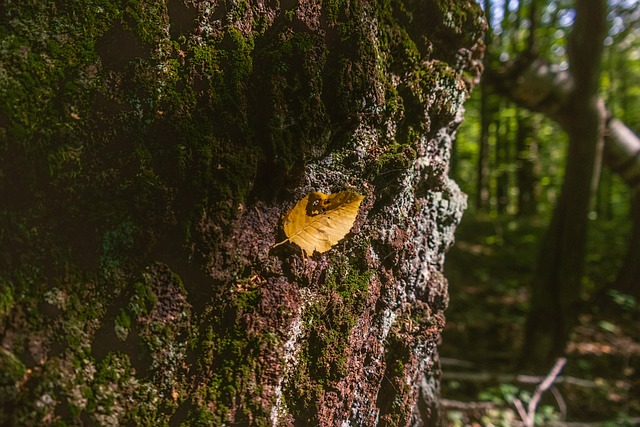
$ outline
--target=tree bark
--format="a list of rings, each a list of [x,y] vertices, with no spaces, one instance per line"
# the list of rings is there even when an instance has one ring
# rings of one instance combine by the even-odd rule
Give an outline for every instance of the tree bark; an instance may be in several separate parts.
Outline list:
[[[244,2],[136,1],[121,3],[71,1],[63,2],[9,2],[0,9],[2,63],[0,111],[1,184],[0,239],[0,425],[249,425],[253,426],[430,425],[437,421],[439,377],[437,348],[448,298],[442,263],[467,200],[447,175],[451,141],[461,120],[464,100],[480,76],[485,25],[479,6],[467,1],[335,2]],[[349,236],[326,253],[305,257],[295,245],[282,245],[281,216],[310,191],[337,192],[348,188],[366,196]]]

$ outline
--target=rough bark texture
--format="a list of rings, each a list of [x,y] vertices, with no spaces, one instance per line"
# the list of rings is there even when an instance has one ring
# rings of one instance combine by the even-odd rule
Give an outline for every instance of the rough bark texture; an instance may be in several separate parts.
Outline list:
[[[270,1],[184,2],[179,0],[9,1],[0,2],[0,187],[2,202],[0,210],[0,425],[399,425],[435,423],[438,385],[437,346],[448,298],[441,266],[467,200],[447,176],[451,139],[462,118],[463,102],[480,74],[484,23],[480,8],[472,1]],[[271,247],[282,238],[279,217],[309,191],[331,192],[352,188],[366,196],[350,237],[325,254],[304,259],[294,246]]]

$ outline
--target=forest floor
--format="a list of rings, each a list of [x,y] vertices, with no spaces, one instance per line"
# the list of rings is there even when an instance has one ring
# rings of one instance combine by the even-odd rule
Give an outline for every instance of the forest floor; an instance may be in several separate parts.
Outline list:
[[[529,286],[534,271],[538,244],[545,231],[546,222],[539,220],[515,220],[511,218],[484,217],[467,213],[456,234],[456,243],[446,256],[445,273],[449,280],[450,301],[440,354],[442,361],[442,387],[443,407],[447,426],[523,426],[523,414],[516,409],[518,399],[526,410],[538,382],[542,382],[546,374],[535,376],[517,370],[528,304]],[[607,291],[605,284],[612,282],[623,258],[629,229],[618,222],[592,221],[590,233],[586,275],[584,279],[581,314],[567,347],[566,365],[535,409],[536,426],[625,426],[640,425],[640,302],[627,295]],[[614,306],[613,310],[603,310],[604,306]]]

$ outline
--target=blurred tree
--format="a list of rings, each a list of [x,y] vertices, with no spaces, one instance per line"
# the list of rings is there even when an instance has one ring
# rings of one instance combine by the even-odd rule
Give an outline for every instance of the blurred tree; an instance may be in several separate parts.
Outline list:
[[[576,317],[583,269],[587,228],[587,217],[593,192],[599,173],[599,151],[607,135],[607,162],[632,186],[636,185],[640,162],[637,155],[640,145],[637,137],[620,122],[612,120],[598,94],[600,79],[600,62],[607,33],[607,5],[605,1],[588,2],[577,0],[575,4],[575,18],[567,47],[568,69],[551,65],[541,58],[536,33],[536,2],[530,3],[531,22],[528,48],[514,60],[505,62],[485,74],[485,80],[491,83],[496,91],[528,109],[541,112],[558,123],[570,138],[564,180],[550,226],[541,247],[536,276],[534,283],[524,351],[524,363],[531,367],[548,365],[550,359],[563,351],[568,333]],[[633,270],[636,239],[631,243],[625,271]],[[570,21],[570,14],[553,13],[551,20]],[[519,144],[528,133],[521,129]],[[630,274],[621,274],[619,282]]]
[[[591,194],[598,175],[599,158],[603,139],[605,110],[597,95],[603,41],[606,35],[606,2],[602,0],[588,4],[585,0],[577,0],[576,5],[576,16],[569,47],[569,66],[573,84],[564,103],[561,107],[564,111],[560,124],[569,136],[569,146],[565,176],[560,196],[540,251],[537,270],[532,289],[532,297],[525,339],[524,356],[528,365],[548,366],[552,358],[563,352],[568,334],[575,318],[583,270],[587,233],[587,219]]]

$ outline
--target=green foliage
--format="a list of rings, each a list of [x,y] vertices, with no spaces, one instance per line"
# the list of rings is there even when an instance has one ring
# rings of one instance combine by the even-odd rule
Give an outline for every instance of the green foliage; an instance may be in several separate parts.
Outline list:
[[[619,291],[614,289],[608,291],[609,296],[616,305],[626,313],[634,313],[638,312],[639,308],[638,302],[634,296]]]
[[[506,203],[505,211],[514,214],[518,212],[518,195],[523,189],[520,181],[522,173],[529,173],[534,181],[535,197],[539,214],[548,215],[554,207],[565,170],[566,135],[561,128],[540,115],[525,111],[502,99],[487,87],[488,99],[486,118],[489,122],[489,175],[490,211],[501,210]],[[625,6],[624,2],[610,1],[610,28],[605,44],[601,77],[601,95],[616,118],[622,119],[635,133],[640,132],[640,86],[634,83],[640,81],[640,68],[636,57],[640,41],[632,35],[638,26],[637,12]],[[531,12],[532,2],[510,2],[489,1],[491,18],[486,63],[492,69],[499,68],[501,62],[517,57],[527,49],[529,27],[523,25],[522,18]],[[558,1],[549,1],[538,4],[538,21],[535,26],[536,54],[544,60],[561,68],[568,68],[567,43],[574,17],[574,11],[570,3]],[[453,157],[453,174],[472,201],[476,199],[481,116],[480,101],[481,91],[474,91],[467,103],[465,120],[458,132]],[[608,219],[626,217],[630,192],[622,182],[606,172],[602,174],[597,204],[593,213]],[[520,132],[526,142],[524,150],[516,144]]]
[[[445,355],[447,346],[477,349],[478,358],[493,370],[497,365],[505,367],[504,359],[497,363],[490,355],[498,349],[507,349],[508,354],[519,354],[529,302],[529,287],[537,267],[541,271],[549,266],[537,264],[540,236],[544,235],[546,222],[555,207],[565,171],[566,136],[561,128],[540,115],[524,111],[500,98],[487,87],[486,115],[481,118],[480,91],[474,92],[467,103],[465,121],[458,132],[453,158],[452,174],[471,200],[476,200],[479,190],[477,180],[482,119],[488,120],[489,206],[481,214],[473,204],[458,233],[459,250],[451,251],[447,258],[448,275],[452,288],[452,300],[448,317],[451,335],[446,330],[443,351]],[[605,168],[589,216],[589,236],[579,306],[582,315],[572,338],[572,355],[579,374],[631,378],[610,367],[621,363],[622,354],[607,353],[603,340],[627,339],[637,334],[637,328],[628,324],[637,314],[637,302],[630,296],[607,290],[615,281],[627,248],[630,234],[629,201],[633,194],[621,180]],[[533,4],[537,5],[539,22],[535,25],[536,55],[561,68],[568,67],[567,42],[573,21],[572,4],[565,2],[505,2],[490,1],[491,32],[487,38],[488,48],[485,64],[492,69],[498,69],[503,61],[512,60],[525,52],[531,27],[523,26],[522,17],[529,16]],[[602,65],[601,94],[609,110],[638,134],[640,118],[637,51],[640,45],[637,37],[629,36],[638,29],[637,8],[622,6],[624,2],[610,1],[608,18],[611,24]],[[617,392],[605,387],[608,391],[569,392],[564,395],[572,412],[581,414],[589,420],[615,417],[617,411],[628,412],[634,399],[616,398]],[[527,195],[526,184],[530,184],[537,210],[523,210],[520,196]],[[504,385],[487,391],[505,404],[507,391]],[[593,343],[596,349],[593,354],[579,346],[582,340]],[[553,410],[541,407],[538,418],[554,417]],[[463,414],[454,414],[451,422],[462,422]],[[604,314],[604,307],[613,305],[615,313]],[[515,369],[517,361],[509,359],[507,364]],[[456,289],[456,283],[466,283],[465,289]],[[458,342],[458,332],[468,336]],[[637,371],[636,362],[627,372]],[[456,393],[466,387],[458,383]],[[488,418],[484,423],[499,423]],[[507,8],[520,6],[518,11]],[[586,331],[593,335],[581,336]],[[501,423],[510,425],[504,418]]]
[[[498,404],[505,403],[511,403],[517,398],[519,399],[523,397],[519,394],[523,392],[519,388],[511,384],[501,384],[496,387],[491,387],[483,391],[478,394],[478,398],[482,401],[487,401],[492,402]]]
[[[511,426],[517,417],[513,409],[513,402],[517,399],[527,408],[528,403],[531,399],[532,395],[529,390],[524,390],[512,384],[501,384],[494,387],[490,387],[482,391],[478,395],[478,399],[482,401],[486,401],[494,403],[499,408],[505,408],[487,411],[486,415],[482,417],[484,425],[492,425],[504,427]],[[554,406],[548,405],[541,405],[536,408],[535,417],[535,425],[542,425],[546,423],[560,420],[560,413]]]
[[[528,112],[496,99],[490,100],[493,120],[489,133],[490,193],[490,210],[496,212],[498,207],[498,178],[504,174],[508,175],[507,204],[507,213],[516,214],[518,210],[518,189],[517,175],[527,163],[535,165],[533,178],[535,182],[538,213],[545,217],[551,213],[559,192],[564,172],[567,138],[558,125],[538,114]],[[470,200],[475,200],[480,133],[479,91],[474,91],[466,104],[465,119],[457,133],[454,149],[454,162],[453,173],[462,190],[470,196]],[[527,149],[519,152],[516,146],[516,131],[524,119],[534,124],[527,138]],[[621,214],[625,207],[624,203],[616,205],[617,214]],[[619,182],[615,189],[622,189],[623,185]],[[473,203],[470,207],[472,213],[475,208]],[[506,150],[506,154],[500,150]]]

